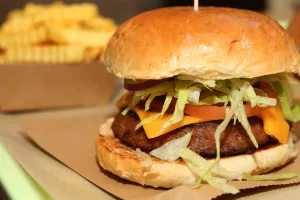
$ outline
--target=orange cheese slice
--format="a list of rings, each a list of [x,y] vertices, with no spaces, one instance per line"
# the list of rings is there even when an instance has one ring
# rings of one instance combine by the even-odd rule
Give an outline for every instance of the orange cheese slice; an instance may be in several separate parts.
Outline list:
[[[268,108],[257,117],[259,117],[263,120],[264,128],[265,133],[274,137],[281,143],[284,144],[288,142],[289,128],[290,130],[289,125],[284,118],[284,117],[279,107],[272,107]]]
[[[143,125],[146,134],[149,139],[157,137],[176,129],[186,125],[202,122],[207,121],[205,120],[197,117],[189,116],[184,116],[182,120],[175,124],[171,125],[161,132],[160,131],[160,130],[165,123],[172,117],[172,114],[169,114],[165,113],[161,118],[157,118],[157,119],[153,121]],[[140,118],[140,120],[143,120],[154,115],[159,114],[156,112],[144,111],[144,110],[137,108],[132,109],[137,113]]]
[[[288,143],[289,126],[284,118],[280,108],[276,107],[271,107],[264,110],[258,117],[263,120],[264,129],[265,133],[274,137],[281,143]],[[196,117],[185,115],[181,121],[168,127],[164,131],[160,132],[161,127],[172,117],[172,114],[165,113],[162,117],[143,125],[146,134],[149,139],[157,137],[176,129],[187,125],[207,121],[211,121],[211,119],[204,119]],[[136,107],[136,108],[132,109],[137,113],[141,120],[143,120],[157,114],[156,112],[145,111]]]

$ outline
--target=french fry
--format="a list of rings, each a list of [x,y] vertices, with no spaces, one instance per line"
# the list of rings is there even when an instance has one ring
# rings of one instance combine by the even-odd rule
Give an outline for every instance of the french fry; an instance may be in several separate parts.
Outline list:
[[[85,48],[83,46],[77,45],[62,45],[58,46],[52,45],[54,46],[42,46],[24,47],[20,47],[10,48],[6,50],[4,58],[5,62],[14,63],[26,63],[30,62],[37,63],[73,63],[82,62],[84,57],[84,52]]]
[[[16,34],[0,33],[0,47],[6,49],[12,46],[23,46],[27,45],[36,44],[43,42],[47,40],[47,31],[45,27],[39,27],[41,28],[34,29],[27,32],[20,33]]]
[[[90,47],[86,48],[84,55],[84,61],[87,62],[91,62],[96,60],[100,60],[101,56],[104,51],[104,48],[102,47]]]
[[[64,6],[65,5],[61,2],[59,1],[51,4],[45,5],[33,3],[31,2],[25,5],[23,12],[24,17],[33,17],[39,15],[44,15],[44,13],[41,13],[45,11],[48,12],[50,10],[57,9]]]
[[[4,63],[5,62],[4,59],[4,54],[0,54],[0,63]]]
[[[35,26],[34,21],[28,18],[14,18],[16,19],[9,20],[4,23],[1,28],[1,32],[4,33],[18,33],[30,30]]]
[[[49,38],[54,41],[58,43],[67,44],[78,44],[91,47],[96,46],[105,47],[113,33],[115,32],[111,31],[107,32],[101,31],[103,32],[95,31],[78,29],[66,28],[55,27],[51,27],[50,29],[49,27]]]
[[[18,18],[16,19],[24,17],[23,16],[23,11],[20,9],[15,9],[11,11],[8,13],[8,17],[7,15],[8,20],[12,20]]]
[[[111,19],[97,17],[90,20],[86,20],[81,23],[83,29],[87,28],[92,30],[103,31],[114,31],[118,28],[117,27],[113,20]]]
[[[82,62],[89,62],[101,59],[104,50],[110,38],[113,34],[117,27],[113,20],[100,16],[96,5],[89,3],[72,4],[68,5],[61,2],[56,2],[51,4],[45,5],[32,3],[28,3],[22,10],[19,9],[13,10],[9,13],[7,19],[0,28],[0,62],[20,63],[59,63]]]
[[[95,17],[98,15],[98,11],[97,7],[93,4],[87,3],[77,4],[65,5],[60,2],[57,2],[46,6],[30,3],[25,7],[24,12],[24,16],[32,18],[35,21],[33,22],[49,21],[70,20],[72,21],[85,20]]]

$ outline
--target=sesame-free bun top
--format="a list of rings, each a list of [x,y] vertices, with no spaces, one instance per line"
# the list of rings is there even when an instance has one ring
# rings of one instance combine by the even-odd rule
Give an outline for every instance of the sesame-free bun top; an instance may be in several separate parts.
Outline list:
[[[191,7],[168,7],[142,13],[130,19],[122,24],[110,40],[104,55],[104,62],[108,70],[119,77],[130,79],[159,79],[168,77],[172,77],[179,74],[190,75],[202,79],[251,78],[271,74],[286,72],[298,72],[299,55],[295,45],[292,39],[282,27],[274,20],[264,15],[252,11],[229,8],[211,7],[200,7],[197,12]]]

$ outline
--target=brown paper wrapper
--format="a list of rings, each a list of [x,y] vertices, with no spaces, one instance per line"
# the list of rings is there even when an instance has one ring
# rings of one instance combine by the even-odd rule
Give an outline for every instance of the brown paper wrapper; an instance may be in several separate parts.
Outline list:
[[[51,196],[53,200],[74,200],[78,199],[83,200],[115,200],[115,198],[105,192],[98,187],[91,183],[57,160],[50,155],[44,152],[22,134],[20,133],[21,127],[14,125],[14,117],[12,118],[0,114],[0,140],[10,154],[43,189]],[[20,188],[15,187],[13,192],[18,192]],[[9,180],[1,180],[4,185]]]
[[[98,133],[100,123],[113,114],[114,108],[108,107],[104,109],[98,109],[82,112],[77,112],[65,111],[36,114],[32,114],[31,116],[21,117],[17,119],[18,124],[23,128],[26,134],[37,144],[67,166],[91,182],[112,194],[123,199],[184,199],[211,199],[219,196],[224,193],[208,185],[203,185],[200,189],[192,190],[190,188],[183,186],[167,190],[163,189],[157,189],[149,187],[143,187],[128,181],[125,181],[113,175],[102,170],[97,163],[95,155],[95,139]],[[296,183],[300,183],[300,177],[294,179],[283,181],[238,181],[230,183],[240,189],[246,189],[264,186],[284,185]],[[285,167],[280,169],[275,173],[288,172],[293,172],[300,173],[300,159],[296,158],[293,162],[288,163]],[[299,141],[296,145],[297,150],[300,151],[300,144]],[[233,197],[226,195],[230,199]]]
[[[0,111],[5,111],[5,112],[57,108],[72,107],[87,106],[102,105],[107,103],[111,97],[114,86],[117,79],[115,76],[107,72],[103,63],[99,62],[92,63],[62,64],[0,64]]]

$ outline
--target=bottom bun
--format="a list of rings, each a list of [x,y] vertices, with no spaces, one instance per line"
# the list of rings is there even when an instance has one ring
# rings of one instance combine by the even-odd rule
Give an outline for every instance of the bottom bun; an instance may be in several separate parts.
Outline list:
[[[120,140],[110,136],[105,136],[99,135],[96,139],[96,146],[97,158],[101,166],[105,169],[120,177],[143,185],[147,185],[155,187],[159,187],[170,188],[181,185],[192,185],[196,183],[196,178],[182,160],[178,160],[171,162],[164,161],[151,156],[152,158],[152,163],[151,167],[145,167],[141,164],[143,160],[138,157],[135,150],[121,143]],[[219,165],[225,168],[226,170],[242,174],[242,173],[259,174],[265,173],[275,168],[282,166],[294,157],[295,153],[291,147],[287,144],[271,145],[268,148],[260,149],[251,154],[246,154],[223,158],[220,161]],[[215,160],[211,159],[212,163]]]

